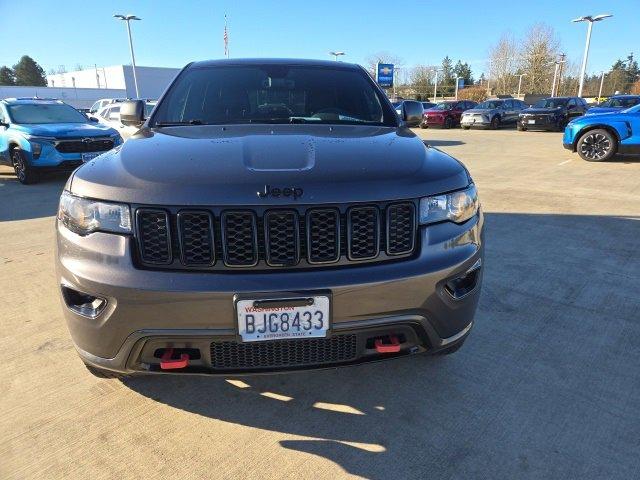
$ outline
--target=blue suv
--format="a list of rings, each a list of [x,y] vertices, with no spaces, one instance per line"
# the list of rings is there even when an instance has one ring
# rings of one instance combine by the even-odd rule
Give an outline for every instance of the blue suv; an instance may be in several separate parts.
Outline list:
[[[563,140],[564,147],[579,154],[582,159],[589,161],[606,161],[617,153],[624,154],[640,154],[640,104],[631,108],[615,113],[606,113],[582,116],[571,121],[565,128]]]
[[[122,139],[117,131],[110,127],[97,123],[67,104],[53,99],[8,99],[0,100],[0,164],[12,165],[18,179],[23,184],[36,183],[40,173],[46,170],[71,170],[106,151],[122,143]]]

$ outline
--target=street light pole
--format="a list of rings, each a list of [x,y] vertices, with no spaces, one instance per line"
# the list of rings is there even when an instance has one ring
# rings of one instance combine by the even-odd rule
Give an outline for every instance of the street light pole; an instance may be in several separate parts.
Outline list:
[[[519,76],[518,89],[517,96],[519,99],[521,89],[522,77],[528,75],[526,74],[520,74]]]
[[[132,62],[132,70],[133,74],[136,98],[140,98],[137,79],[135,59],[131,32],[130,25],[130,20],[142,20],[138,17],[130,14],[126,15],[116,14],[113,18],[117,18],[126,22],[129,42],[131,56]]]
[[[458,100],[459,80],[461,78],[463,77],[456,77],[455,80],[455,100]]]
[[[603,84],[605,73],[605,71],[602,71],[601,75],[601,79],[599,88],[598,99],[598,103],[600,103],[600,100],[602,96]]]
[[[604,20],[606,18],[612,17],[612,14],[601,14],[594,16],[585,16],[574,19],[572,22],[588,22],[588,26],[585,47],[582,63],[580,77],[579,88],[578,93],[578,97],[582,96],[583,89],[587,63],[590,44],[591,35],[592,31],[593,23]]]
[[[434,90],[434,103],[436,102],[437,94],[438,73],[439,70],[436,69],[435,71]]]

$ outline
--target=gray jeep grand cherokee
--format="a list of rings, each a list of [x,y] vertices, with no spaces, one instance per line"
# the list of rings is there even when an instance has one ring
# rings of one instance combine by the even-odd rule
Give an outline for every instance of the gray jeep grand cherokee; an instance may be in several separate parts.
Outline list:
[[[483,218],[474,184],[462,163],[424,143],[404,125],[381,90],[362,67],[333,61],[260,60],[201,61],[184,67],[146,120],[142,102],[125,102],[121,107],[122,122],[142,126],[129,141],[77,169],[64,187],[57,219],[57,273],[64,313],[77,351],[91,372],[100,376],[145,372],[233,374],[340,366],[424,352],[448,354],[458,349],[469,334],[480,293],[483,251]]]

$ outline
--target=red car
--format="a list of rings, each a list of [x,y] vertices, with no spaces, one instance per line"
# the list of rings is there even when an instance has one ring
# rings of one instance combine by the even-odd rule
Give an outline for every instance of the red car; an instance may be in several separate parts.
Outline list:
[[[461,115],[464,111],[475,107],[477,103],[472,101],[464,100],[460,100],[458,101],[446,101],[439,103],[433,108],[425,110],[423,116],[423,120],[421,124],[421,128],[426,128],[432,126],[438,126],[444,128],[451,128],[460,124]]]

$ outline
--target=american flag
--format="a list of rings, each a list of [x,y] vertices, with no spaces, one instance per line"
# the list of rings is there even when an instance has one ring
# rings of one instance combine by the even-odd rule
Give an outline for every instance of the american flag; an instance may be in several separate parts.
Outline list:
[[[229,57],[228,39],[227,22],[227,17],[225,14],[225,22],[223,38],[224,42],[224,53],[225,57]]]

